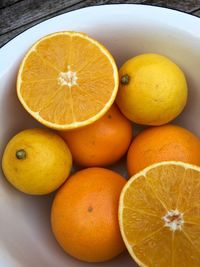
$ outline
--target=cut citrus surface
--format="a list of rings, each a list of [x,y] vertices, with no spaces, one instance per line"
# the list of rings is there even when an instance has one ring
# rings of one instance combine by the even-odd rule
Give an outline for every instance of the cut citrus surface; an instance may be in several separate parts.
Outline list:
[[[133,176],[127,183],[121,192],[119,208],[119,218],[120,228],[123,239],[130,254],[139,265],[145,267],[200,267],[200,168],[196,166],[184,163],[171,161],[172,162],[163,162],[154,164]]]
[[[118,87],[118,71],[113,57],[105,47],[95,40],[82,33],[72,32],[57,32],[44,37],[35,43],[25,56],[20,67],[17,80],[17,92],[19,100],[27,111],[36,119],[43,124],[51,128],[63,130],[77,128],[92,123],[102,116],[110,107],[115,99]]]

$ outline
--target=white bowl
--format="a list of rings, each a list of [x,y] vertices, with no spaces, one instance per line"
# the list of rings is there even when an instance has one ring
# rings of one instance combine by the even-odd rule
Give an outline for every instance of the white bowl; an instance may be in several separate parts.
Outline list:
[[[200,126],[199,122],[200,112],[200,19],[196,17],[172,10],[155,7],[139,5],[110,5],[87,8],[65,14],[46,21],[22,33],[3,47],[0,51],[0,149],[1,156],[6,143],[14,134],[23,129],[38,125],[25,111],[17,99],[15,88],[16,77],[20,62],[29,47],[39,38],[49,33],[64,30],[72,30],[85,32],[103,43],[113,54],[119,66],[129,58],[140,53],[149,52],[160,53],[167,56],[173,60],[182,68],[186,75],[189,87],[189,100],[186,108],[176,121],[200,136]],[[77,261],[63,252],[57,244],[52,235],[49,222],[49,218],[52,196],[40,197],[27,196],[13,189],[6,181],[0,172],[0,267],[50,267],[113,266],[117,267],[124,266],[136,266],[126,253],[109,262],[100,264],[88,264]]]

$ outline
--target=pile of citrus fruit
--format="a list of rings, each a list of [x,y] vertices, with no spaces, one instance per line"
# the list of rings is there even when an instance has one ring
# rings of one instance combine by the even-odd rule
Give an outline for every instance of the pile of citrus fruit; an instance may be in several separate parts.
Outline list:
[[[188,90],[184,72],[173,62],[164,56],[156,54],[142,54],[130,59],[118,70],[112,55],[102,44],[83,33],[71,32],[58,32],[44,37],[35,43],[26,54],[20,66],[17,79],[17,94],[20,102],[29,113],[44,126],[50,128],[27,129],[14,136],[6,146],[2,160],[2,168],[6,178],[17,189],[25,193],[35,195],[44,195],[57,190],[51,209],[51,221],[52,231],[58,243],[70,255],[80,260],[90,262],[102,262],[113,258],[127,249],[132,257],[139,266],[158,267],[200,267],[200,140],[187,129],[169,123],[181,113],[187,102]],[[123,156],[127,159],[127,169],[130,179],[126,179],[108,167],[112,164],[117,164]],[[148,126],[135,137],[133,123]],[[80,169],[76,173],[71,173],[72,162]]]

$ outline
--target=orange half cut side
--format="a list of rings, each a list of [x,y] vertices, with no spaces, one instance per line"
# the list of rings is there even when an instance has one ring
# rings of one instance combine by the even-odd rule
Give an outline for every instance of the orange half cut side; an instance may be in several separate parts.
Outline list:
[[[146,267],[200,267],[200,168],[189,164],[178,162],[161,162],[148,167],[131,178],[127,183],[123,189],[120,197],[119,214],[119,220],[122,236],[128,250],[133,259],[141,266]]]
[[[114,101],[118,90],[118,72],[117,67],[113,58],[109,51],[97,41],[82,33],[65,31],[67,32],[59,32],[48,35],[44,37],[35,43],[25,56],[20,67],[17,80],[17,92],[19,100],[27,111],[37,120],[48,127],[61,130],[71,129],[83,126],[92,123],[102,116],[110,107]]]

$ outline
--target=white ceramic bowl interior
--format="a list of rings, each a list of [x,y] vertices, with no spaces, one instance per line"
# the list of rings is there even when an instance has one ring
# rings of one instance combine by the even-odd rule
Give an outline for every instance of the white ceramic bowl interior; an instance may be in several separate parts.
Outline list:
[[[46,21],[22,33],[3,47],[0,51],[0,155],[8,141],[16,133],[21,130],[39,125],[25,111],[17,99],[15,88],[16,77],[20,62],[29,47],[41,37],[52,32],[64,30],[72,30],[84,32],[102,42],[113,54],[119,66],[127,59],[140,53],[153,52],[162,54],[172,59],[182,68],[186,75],[189,87],[189,101],[184,111],[175,122],[184,126],[200,136],[200,126],[199,122],[200,108],[200,19],[196,17],[172,10],[140,5],[112,5],[87,8],[62,15]],[[126,253],[107,263],[95,264],[88,264],[77,261],[63,252],[54,239],[50,227],[49,219],[52,196],[38,197],[27,196],[12,188],[6,181],[0,172],[0,267],[68,267],[99,266],[122,267],[136,266]]]

